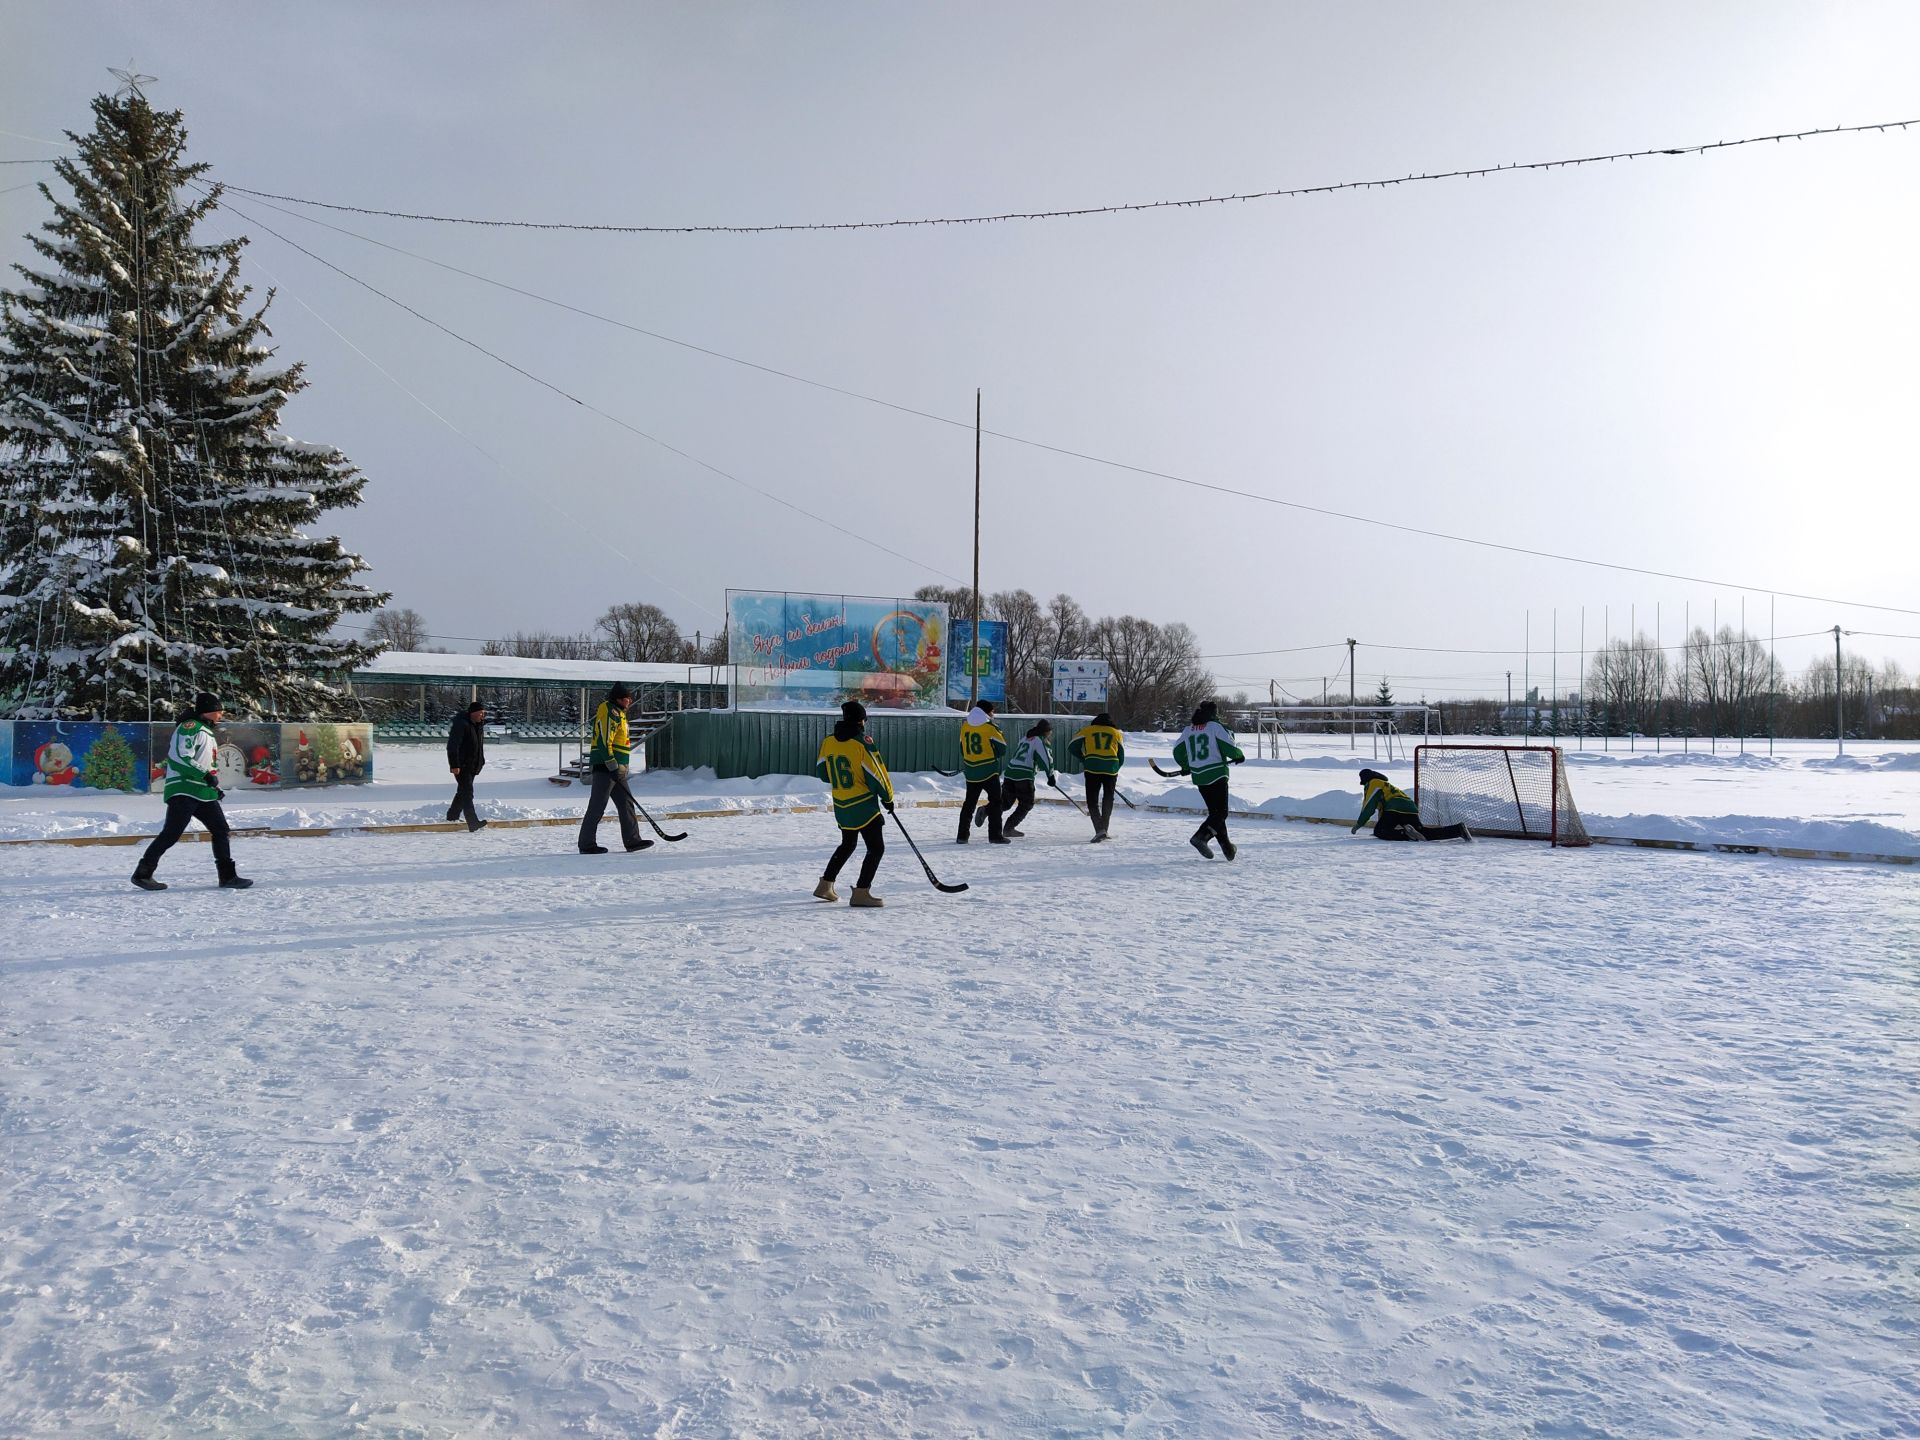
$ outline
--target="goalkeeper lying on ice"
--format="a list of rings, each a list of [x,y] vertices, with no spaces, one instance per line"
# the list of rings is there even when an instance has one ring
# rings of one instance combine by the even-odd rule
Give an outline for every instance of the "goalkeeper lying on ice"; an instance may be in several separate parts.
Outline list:
[[[1379,816],[1372,832],[1376,838],[1386,840],[1442,840],[1459,839],[1471,842],[1473,838],[1466,825],[1428,826],[1420,822],[1417,803],[1394,785],[1381,772],[1363,768],[1359,773],[1364,795],[1363,809],[1349,833],[1356,833],[1377,811]]]

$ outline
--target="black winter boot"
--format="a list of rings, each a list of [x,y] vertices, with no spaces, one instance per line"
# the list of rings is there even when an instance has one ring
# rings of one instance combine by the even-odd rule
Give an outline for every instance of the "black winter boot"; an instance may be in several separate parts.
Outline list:
[[[151,891],[162,891],[168,888],[166,884],[157,880],[154,866],[143,860],[137,866],[136,870],[131,877],[131,882],[137,887]]]
[[[250,879],[238,875],[235,861],[216,862],[220,888],[244,889],[252,886],[254,882]]]

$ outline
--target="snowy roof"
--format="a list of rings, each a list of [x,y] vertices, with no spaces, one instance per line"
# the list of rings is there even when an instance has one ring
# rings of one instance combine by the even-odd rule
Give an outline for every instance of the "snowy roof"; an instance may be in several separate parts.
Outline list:
[[[724,666],[556,659],[416,652],[386,651],[351,673],[353,681],[366,684],[464,682],[513,685],[533,683],[607,686],[619,680],[632,684],[725,684]]]

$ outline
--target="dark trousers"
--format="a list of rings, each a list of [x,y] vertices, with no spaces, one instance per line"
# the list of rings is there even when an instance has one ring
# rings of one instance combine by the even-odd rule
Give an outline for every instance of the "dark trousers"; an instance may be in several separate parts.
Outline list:
[[[823,873],[823,878],[830,882],[836,879],[860,841],[864,840],[866,849],[856,883],[857,889],[867,889],[871,886],[885,850],[884,830],[885,816],[881,813],[860,830],[842,830],[840,840]]]
[[[1201,839],[1210,836],[1223,843],[1228,843],[1227,821],[1228,813],[1228,780],[1224,778],[1198,788],[1208,811],[1208,819],[1202,823],[1196,833]]]
[[[1003,832],[1016,829],[1034,807],[1036,798],[1036,781],[1030,778],[1022,780],[1013,779],[1005,780],[1003,786],[1004,794],[1003,807],[1010,812],[1003,822]]]
[[[1375,838],[1393,841],[1408,841],[1420,838],[1431,841],[1462,839],[1466,833],[1464,825],[1432,826],[1422,824],[1416,814],[1407,812],[1383,811],[1372,830]]]
[[[166,817],[161,831],[145,850],[137,868],[144,874],[152,874],[161,857],[181,838],[191,820],[198,820],[209,833],[217,869],[224,871],[232,867],[228,822],[218,801],[203,801],[184,796],[177,796],[167,801]]]
[[[1003,801],[1000,775],[996,773],[981,781],[968,781],[959,824],[958,841],[967,843],[970,828],[974,823],[976,805],[982,805],[985,811],[990,840],[997,842],[1002,838],[1001,812]]]
[[[464,819],[469,828],[474,828],[478,822],[473,793],[475,776],[470,771],[465,771],[456,777],[456,791],[448,810],[446,818],[449,822]]]
[[[1087,810],[1096,834],[1103,835],[1107,833],[1113,808],[1117,786],[1117,776],[1085,772],[1084,776]]]
[[[637,849],[640,839],[635,803],[625,782],[611,769],[597,767],[592,771],[590,799],[579,832],[578,845],[583,848],[596,844],[597,831],[610,795],[618,812],[623,844],[628,850]]]

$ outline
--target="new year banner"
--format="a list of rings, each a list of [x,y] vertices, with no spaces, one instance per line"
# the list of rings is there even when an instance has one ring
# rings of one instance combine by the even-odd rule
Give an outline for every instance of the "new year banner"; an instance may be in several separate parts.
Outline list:
[[[62,789],[137,792],[147,790],[148,754],[148,727],[143,723],[116,724],[86,721],[17,721],[12,724],[13,740],[8,782],[18,786],[44,787],[51,792]]]
[[[966,620],[954,620],[951,625],[951,665],[949,670],[948,697],[950,701],[967,702],[971,697],[1003,705],[1007,698],[1007,623],[1003,621],[980,621],[978,643],[973,642],[973,622]],[[977,698],[974,690],[977,676]]]
[[[836,709],[849,697],[877,709],[940,709],[946,703],[948,610],[944,603],[870,597],[728,591],[729,656],[734,676],[734,705],[748,709]]]

